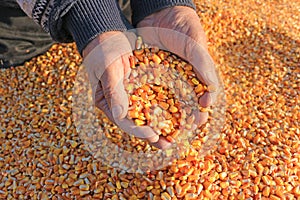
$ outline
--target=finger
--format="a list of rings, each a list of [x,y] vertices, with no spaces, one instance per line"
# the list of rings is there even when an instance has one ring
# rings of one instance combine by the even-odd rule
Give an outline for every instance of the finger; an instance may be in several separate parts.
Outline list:
[[[159,136],[153,131],[153,129],[148,126],[136,126],[132,120],[125,118],[123,119],[117,119],[115,120],[117,125],[124,131],[129,134],[131,134],[138,138],[147,140],[148,141],[151,143],[156,142],[159,140]]]
[[[216,70],[213,69],[210,71],[199,72],[199,80],[201,76],[202,81],[207,87],[208,91],[204,93],[205,94],[201,96],[199,100],[199,104],[203,107],[208,107],[215,103],[217,101],[218,93],[219,95],[220,85],[218,79]]]
[[[133,135],[138,138],[144,139],[151,143],[155,143],[159,141],[159,137],[150,127],[144,126],[136,126],[131,120],[124,118],[126,119],[119,119],[115,120],[113,116],[104,94],[103,89],[102,90],[100,83],[96,90],[95,99],[95,105],[104,112],[109,119],[116,124],[124,131],[128,133]],[[163,145],[158,145],[157,147],[161,146]]]
[[[164,150],[169,148],[170,146],[171,148],[172,143],[171,143],[163,137],[161,136],[160,136],[158,141],[153,143],[150,143],[151,145],[157,148]]]
[[[137,33],[136,29],[132,29],[123,33],[127,39],[129,43],[132,50],[136,49],[136,42],[137,38],[136,31]]]
[[[201,125],[206,123],[208,119],[208,112],[201,112],[198,110],[194,110],[192,113],[193,116],[194,114],[195,118],[194,125],[195,123],[196,127],[197,129],[197,126],[201,126]],[[193,129],[195,129],[194,126]]]
[[[140,28],[137,28],[137,34],[141,36],[143,40],[144,43],[149,45],[151,46],[155,46],[161,49],[167,50],[166,47],[162,44],[164,43],[160,41],[159,34],[161,28],[157,27],[144,27]]]
[[[198,111],[194,111],[193,113],[195,117],[195,119],[194,123],[198,125],[199,126],[200,126],[207,122],[209,114],[208,116],[208,112],[201,112],[197,110]]]
[[[112,65],[108,67],[100,79],[104,94],[109,106],[110,106],[114,119],[119,118],[125,118],[127,114],[129,101],[128,103],[128,96],[124,88],[124,84],[123,84],[125,73],[130,71],[129,68],[129,60],[127,55],[123,56],[112,64]]]
[[[196,74],[198,79],[204,84],[207,86],[208,90],[201,98],[200,96],[199,102],[200,106],[205,107],[207,107],[211,105],[216,102],[219,90],[219,81],[214,63],[212,59],[206,50],[200,45],[196,43],[191,44],[187,45],[189,47],[186,53],[187,55],[188,61],[194,66],[194,70]]]
[[[133,121],[128,119],[129,118],[116,118],[113,114],[107,101],[108,98],[105,97],[104,92],[104,91],[99,83],[99,86],[96,88],[95,101],[96,106],[104,112],[110,120],[120,127],[123,131],[129,134],[131,134],[138,138],[144,139],[152,143],[158,141],[159,137],[150,127],[146,126],[136,126]]]
[[[113,119],[112,113],[108,104],[104,95],[104,93],[100,83],[100,81],[97,82],[99,82],[98,85],[95,90],[95,106],[104,112],[105,114],[109,119],[110,120],[114,123],[114,117]]]
[[[205,108],[210,106],[214,104],[216,101],[218,94],[217,90],[216,92],[206,92],[200,97],[199,101],[199,105],[200,105]]]
[[[142,33],[147,32],[145,33],[147,40],[151,41],[156,39],[160,40],[154,44],[161,43],[159,46],[174,53],[191,63],[193,66],[198,79],[204,84],[208,86],[208,92],[201,98],[199,102],[202,107],[207,107],[211,105],[216,101],[218,93],[219,87],[219,83],[214,63],[206,48],[199,42],[192,38],[187,35],[180,32],[168,29],[162,28],[154,28],[154,31],[139,31]],[[158,38],[149,34],[154,34],[155,32],[158,36]]]

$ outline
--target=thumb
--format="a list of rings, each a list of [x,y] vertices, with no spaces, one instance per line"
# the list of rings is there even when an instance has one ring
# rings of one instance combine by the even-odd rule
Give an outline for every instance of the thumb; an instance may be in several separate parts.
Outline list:
[[[100,79],[104,95],[107,102],[110,108],[112,113],[112,117],[116,120],[121,119],[126,117],[128,110],[128,105],[129,103],[127,94],[124,88],[124,83],[123,85],[124,77],[124,73],[129,70],[129,61],[126,62],[126,58],[127,56],[125,55],[111,64],[109,67],[108,66]]]
[[[107,97],[106,97],[109,101],[109,98],[111,99],[111,109],[113,118],[116,120],[122,119],[126,117],[128,110],[128,103],[129,105],[127,94],[124,89],[124,88],[123,84],[118,84],[116,88],[115,87],[115,92],[110,93],[112,94],[111,97]]]
[[[218,97],[220,84],[219,81],[218,73],[212,58],[209,54],[208,50],[203,46],[202,38],[196,40],[191,37],[180,32],[173,31],[166,29],[159,29],[158,33],[160,37],[164,42],[164,46],[171,51],[189,62],[193,65],[193,69],[196,74],[198,79],[208,87],[208,91],[204,95],[199,98],[199,104],[203,107],[207,107],[215,103]],[[176,40],[176,43],[172,42]]]
[[[200,96],[199,102],[202,107],[207,107],[213,104],[217,101],[218,93],[219,95],[220,84],[218,74],[218,72],[213,61],[211,57],[205,48],[200,45],[196,43],[194,43],[188,46],[192,47],[191,48],[188,55],[190,63],[193,65],[197,76],[201,81],[203,83],[208,86],[207,87],[208,91],[201,97]]]

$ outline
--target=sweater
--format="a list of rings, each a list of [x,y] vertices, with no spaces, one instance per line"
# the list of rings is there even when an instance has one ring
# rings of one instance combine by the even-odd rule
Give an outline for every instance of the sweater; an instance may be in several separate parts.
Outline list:
[[[30,17],[46,31],[50,33],[51,37],[56,41],[61,42],[71,42],[75,41],[80,54],[88,43],[98,35],[105,32],[112,31],[125,31],[133,28],[136,24],[149,15],[165,8],[175,6],[187,6],[195,9],[195,6],[191,0],[131,0],[132,18],[133,25],[130,24],[122,13],[116,0],[17,0],[17,2],[27,15]]]

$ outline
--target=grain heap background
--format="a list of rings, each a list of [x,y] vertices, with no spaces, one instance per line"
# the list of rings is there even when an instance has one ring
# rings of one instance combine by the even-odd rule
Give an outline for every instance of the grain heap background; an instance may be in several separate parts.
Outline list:
[[[74,44],[53,45],[48,52],[14,69],[1,69],[0,77],[0,199],[146,199],[151,196],[155,199],[260,199],[300,199],[300,132],[299,128],[300,59],[300,1],[256,1],[252,0],[242,1],[212,1],[196,1],[197,9],[209,41],[209,50],[222,74],[227,98],[226,122],[221,135],[220,145],[214,149],[213,153],[200,160],[187,159],[178,161],[175,165],[146,175],[136,174],[124,174],[103,165],[98,161],[93,159],[83,145],[73,124],[71,112],[72,88],[78,67],[82,61],[77,52]],[[104,119],[103,127],[113,132],[116,128]]]

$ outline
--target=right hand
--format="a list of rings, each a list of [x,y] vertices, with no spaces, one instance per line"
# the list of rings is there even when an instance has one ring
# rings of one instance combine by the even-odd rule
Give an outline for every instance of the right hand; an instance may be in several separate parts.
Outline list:
[[[159,136],[148,126],[136,126],[133,121],[127,118],[128,107],[129,105],[128,96],[124,88],[123,81],[130,74],[129,57],[132,52],[134,44],[130,43],[130,41],[135,41],[136,37],[133,33],[124,33],[116,31],[107,32],[100,35],[90,42],[83,51],[84,64],[87,70],[93,93],[93,99],[96,106],[105,113],[107,117],[124,131],[129,134],[132,134],[137,137],[148,141],[152,145],[158,148],[164,149],[171,145],[167,140]]]
[[[138,32],[143,38],[146,43],[154,45],[171,52],[190,62],[193,66],[198,79],[203,83],[208,86],[209,90],[202,95],[199,99],[199,105],[202,107],[209,107],[215,103],[220,89],[220,85],[215,65],[208,51],[205,33],[201,25],[199,17],[196,12],[196,11],[191,8],[184,6],[173,6],[175,7],[166,8],[160,11],[154,13],[148,16],[138,23]],[[208,112],[196,112],[196,122],[200,125],[205,123],[208,118]]]

